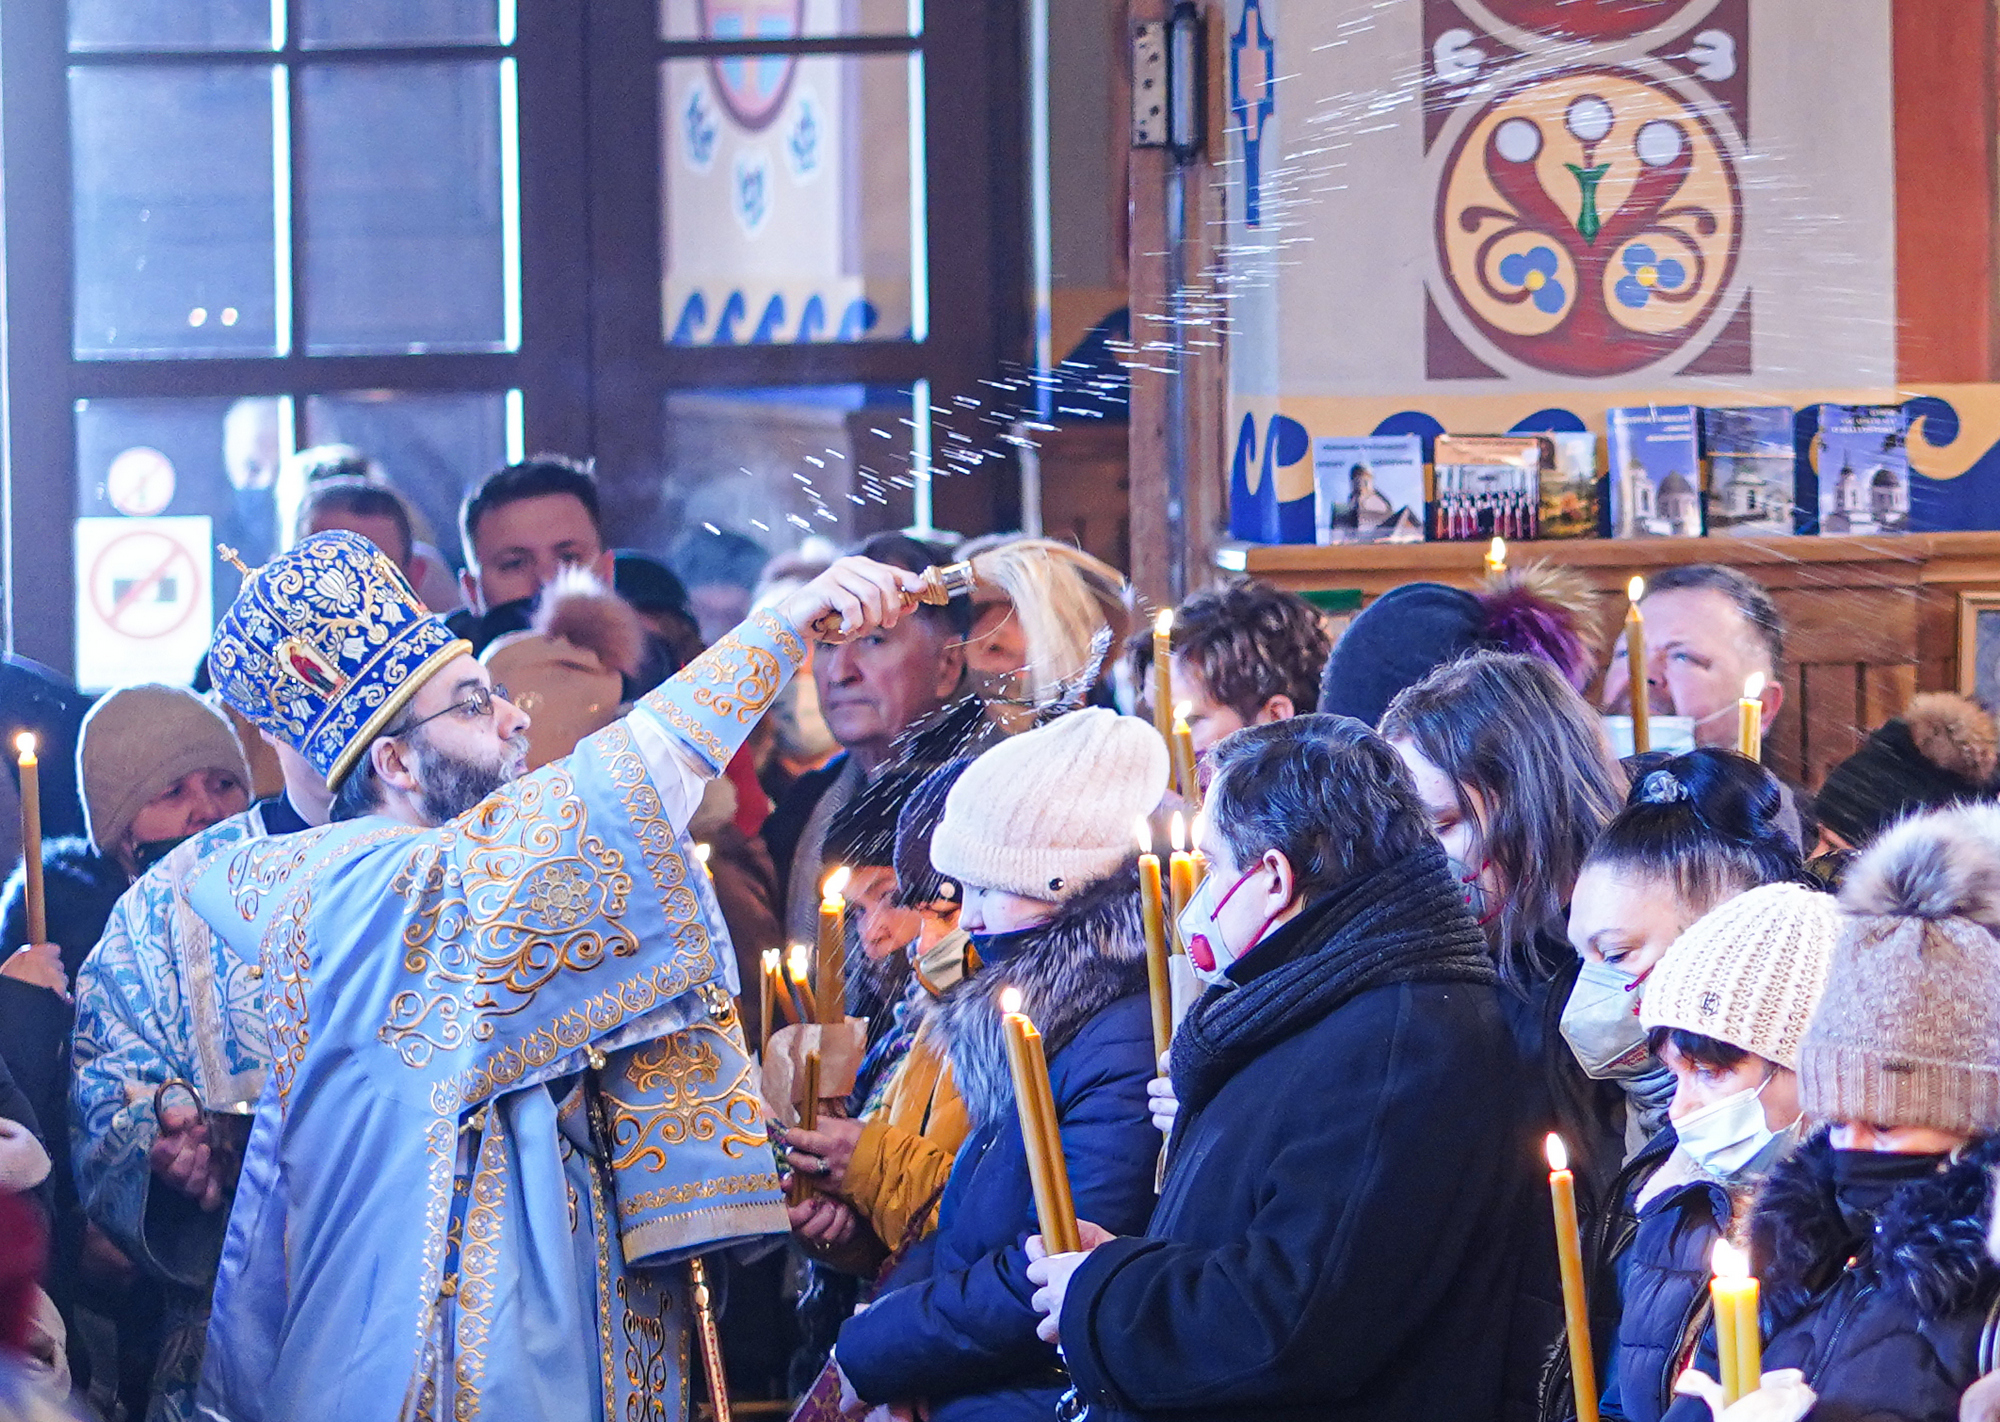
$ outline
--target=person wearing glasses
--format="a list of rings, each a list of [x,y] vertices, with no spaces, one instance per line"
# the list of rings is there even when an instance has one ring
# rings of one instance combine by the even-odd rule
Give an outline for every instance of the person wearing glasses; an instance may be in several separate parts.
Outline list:
[[[217,691],[249,720],[302,752],[334,790],[332,824],[285,840],[256,841],[212,861],[189,890],[189,908],[262,969],[273,1065],[252,1128],[222,1254],[196,1415],[242,1422],[271,1418],[685,1416],[691,1256],[787,1232],[787,1219],[735,1007],[731,953],[706,927],[720,919],[685,828],[704,791],[801,664],[817,620],[852,636],[896,622],[919,576],[849,558],[743,625],[570,754],[525,774],[527,717],[365,538],[328,531],[250,574],[218,629],[210,661]]]

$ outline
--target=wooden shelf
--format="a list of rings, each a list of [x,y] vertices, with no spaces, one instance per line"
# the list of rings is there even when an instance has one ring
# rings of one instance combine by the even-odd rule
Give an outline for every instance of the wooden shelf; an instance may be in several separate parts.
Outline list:
[[[1958,682],[1958,593],[2000,590],[2000,531],[1864,537],[1685,538],[1614,540],[1550,540],[1509,544],[1509,563],[1516,567],[1541,560],[1575,569],[1595,588],[1603,614],[1598,632],[1607,650],[1622,615],[1628,578],[1682,564],[1717,563],[1739,568],[1771,592],[1787,625],[1786,704],[1767,739],[1767,752],[1778,771],[1815,788],[1830,766],[1852,753],[1865,734],[1897,713],[1916,690],[1955,689]],[[1368,600],[1408,582],[1431,581],[1471,588],[1484,576],[1485,542],[1316,546],[1235,544],[1219,549],[1215,562],[1225,572],[1246,573],[1295,591],[1355,589]]]

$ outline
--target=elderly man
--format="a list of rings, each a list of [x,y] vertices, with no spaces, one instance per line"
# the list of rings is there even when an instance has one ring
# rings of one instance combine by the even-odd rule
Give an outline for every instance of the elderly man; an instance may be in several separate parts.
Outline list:
[[[682,1416],[691,1291],[674,1265],[691,1256],[787,1228],[732,995],[734,974],[685,827],[703,792],[805,656],[804,639],[825,617],[855,637],[895,624],[918,579],[863,559],[846,560],[739,629],[570,755],[524,775],[527,719],[440,620],[424,611],[387,558],[353,534],[317,534],[250,577],[218,629],[211,659],[218,691],[246,717],[299,750],[334,790],[332,825],[283,839],[254,841],[210,861],[189,889],[189,908],[264,973],[272,1066],[252,1129],[222,1257],[197,1409],[205,1419]]]
[[[1649,581],[1642,603],[1648,663],[1646,681],[1652,713],[1692,718],[1696,744],[1732,748],[1736,745],[1738,704],[1751,674],[1764,676],[1762,723],[1767,731],[1782,706],[1783,621],[1770,593],[1739,571],[1718,565],[1702,564],[1666,569]],[[1619,638],[1603,686],[1603,709],[1609,712],[1630,712],[1630,677],[1625,640]]]
[[[981,715],[971,702],[958,714],[945,709],[962,692],[971,609],[956,599],[946,607],[925,606],[890,630],[817,651],[813,670],[822,716],[844,753],[796,781],[764,827],[764,836],[785,888],[785,927],[790,940],[809,941],[814,937],[821,879],[834,866],[824,863],[824,844],[834,816],[859,795],[906,790],[921,778],[920,770],[978,750],[970,741],[981,731]],[[951,561],[945,550],[896,533],[870,538],[859,551],[866,558],[913,572]],[[891,770],[910,770],[915,778],[884,779]]]

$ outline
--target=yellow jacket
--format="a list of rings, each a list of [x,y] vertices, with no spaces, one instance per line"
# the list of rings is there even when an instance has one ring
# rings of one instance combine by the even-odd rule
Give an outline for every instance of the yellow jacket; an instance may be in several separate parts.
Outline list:
[[[936,1200],[959,1147],[969,1133],[969,1118],[931,1023],[927,1020],[920,1028],[884,1097],[880,1112],[864,1120],[841,1191],[893,1252],[909,1233],[919,1210],[929,1206],[919,1234],[927,1234],[936,1224]]]

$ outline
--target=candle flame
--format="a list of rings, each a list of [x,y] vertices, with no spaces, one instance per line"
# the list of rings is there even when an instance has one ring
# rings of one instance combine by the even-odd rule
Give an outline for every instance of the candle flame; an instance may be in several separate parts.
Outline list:
[[[999,995],[999,1006],[1004,1014],[1018,1014],[1021,1010],[1024,999],[1019,989],[1013,986],[1009,986],[1002,989]]]
[[[1562,1171],[1568,1169],[1568,1156],[1565,1144],[1559,1135],[1552,1133],[1546,1138],[1545,1151],[1551,1171]]]
[[[1750,1276],[1749,1260],[1746,1252],[1726,1239],[1718,1239],[1712,1253],[1712,1269],[1717,1277],[1731,1279],[1744,1279]]]
[[[851,868],[842,865],[830,873],[824,883],[823,898],[830,902],[840,899],[851,877]]]
[[[35,755],[37,748],[37,739],[34,733],[27,731],[22,731],[15,737],[14,744],[17,751],[22,757]]]
[[[1636,604],[1644,597],[1646,587],[1645,580],[1642,576],[1635,575],[1629,580],[1627,589],[1629,601]]]
[[[1174,852],[1184,852],[1187,846],[1187,831],[1185,815],[1180,811],[1174,811],[1170,821],[1170,842]]]
[[[801,984],[808,979],[811,959],[811,951],[805,943],[793,943],[789,950],[788,965],[790,976]]]
[[[774,974],[779,972],[781,967],[782,954],[780,949],[774,947],[763,950],[761,956],[762,965],[765,971]]]
[[[1495,536],[1491,541],[1485,561],[1495,570],[1504,568],[1506,560],[1507,546],[1503,537]]]
[[[713,847],[707,843],[697,843],[694,847],[694,852],[697,859],[705,866],[709,863]]]
[[[1155,637],[1165,638],[1170,636],[1174,621],[1174,614],[1172,608],[1163,608],[1156,615],[1154,622]]]
[[[1149,820],[1141,814],[1136,820],[1135,824],[1136,836],[1140,852],[1149,855],[1152,851],[1152,835]]]
[[[1760,672],[1753,672],[1746,679],[1743,692],[1743,700],[1755,700],[1760,699],[1766,684],[1766,676]]]
[[[1198,848],[1202,841],[1206,828],[1205,811],[1197,811],[1191,819],[1189,829],[1190,846]]]
[[[1193,708],[1193,701],[1184,701],[1174,704],[1174,729],[1177,734],[1189,729],[1189,723]]]

